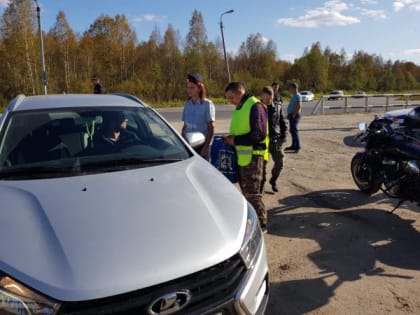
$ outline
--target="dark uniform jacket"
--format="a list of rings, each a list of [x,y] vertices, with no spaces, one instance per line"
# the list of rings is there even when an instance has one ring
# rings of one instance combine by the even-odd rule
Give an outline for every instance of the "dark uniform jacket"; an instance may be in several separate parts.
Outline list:
[[[266,107],[268,111],[269,134],[270,139],[270,143],[276,143],[281,142],[282,144],[285,140],[287,132],[287,127],[285,119],[283,114],[281,102],[276,102]]]
[[[104,88],[102,85],[103,84],[98,83],[94,85],[94,94],[103,94],[105,93]]]

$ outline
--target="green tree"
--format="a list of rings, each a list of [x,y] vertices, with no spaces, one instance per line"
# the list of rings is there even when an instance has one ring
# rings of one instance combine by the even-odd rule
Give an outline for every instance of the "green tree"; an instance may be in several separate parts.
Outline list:
[[[32,0],[10,0],[2,16],[1,27],[2,51],[1,55],[2,59],[2,88],[6,97],[10,98],[20,93],[30,94],[34,95],[41,90],[40,84],[39,57],[39,51],[36,38],[35,17],[35,8]]]
[[[64,12],[60,11],[57,16],[55,25],[51,29],[48,34],[44,37],[46,50],[46,64],[48,64],[49,82],[49,90],[54,91],[59,93],[64,92],[69,93],[76,89],[75,88],[74,84],[78,77],[76,62],[77,61],[76,57],[78,48],[78,43],[75,34],[69,25]]]
[[[345,76],[346,60],[345,58],[346,54],[344,50],[339,54],[331,51],[331,50],[328,46],[324,51],[324,56],[328,64],[328,79],[327,88],[328,90],[341,89],[345,88],[345,82],[346,78]]]
[[[295,61],[294,65],[290,69],[287,75],[288,79],[297,78],[301,85],[302,89],[309,89],[313,90],[317,92],[326,92],[328,85],[328,74],[329,66],[328,59],[331,54],[328,50],[326,55],[322,52],[320,43],[314,43],[310,49],[305,49],[303,56]]]
[[[276,62],[276,47],[273,41],[265,39],[259,32],[248,36],[245,42],[242,43],[239,49],[237,58],[234,63],[234,77],[247,82],[249,89],[255,92],[259,91],[264,85],[267,85],[267,81],[276,76],[273,70]]]
[[[88,47],[94,51],[87,51],[89,57],[92,61],[89,65],[92,72],[101,76],[103,81],[107,83],[108,89],[112,89],[122,81],[128,79],[133,73],[132,69],[133,67],[132,62],[137,38],[135,33],[131,28],[128,21],[124,15],[117,15],[113,18],[109,16],[103,15],[94,21],[85,35],[86,44],[93,43],[93,47]]]
[[[185,61],[179,46],[179,35],[175,30],[172,25],[168,25],[166,32],[165,32],[163,41],[160,47],[159,59],[161,71],[161,80],[165,82],[165,85],[160,93],[160,95],[163,101],[177,100],[185,98]]]
[[[207,72],[205,71],[204,52],[206,48],[207,44],[207,35],[203,17],[200,11],[194,10],[192,17],[189,23],[189,31],[186,37],[186,41],[185,54],[186,64],[189,72],[197,72],[201,73],[207,77]]]

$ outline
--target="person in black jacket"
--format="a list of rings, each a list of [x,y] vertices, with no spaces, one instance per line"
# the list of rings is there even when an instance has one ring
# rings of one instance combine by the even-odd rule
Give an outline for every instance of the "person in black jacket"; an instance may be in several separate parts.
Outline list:
[[[93,93],[96,94],[103,94],[105,93],[103,85],[100,83],[100,79],[96,76],[93,76],[91,79],[93,86]]]
[[[271,86],[273,90],[273,103],[276,104],[281,103],[283,102],[282,98],[280,94],[280,87],[278,83],[277,82],[273,82]]]
[[[274,165],[271,172],[271,178],[269,182],[272,187],[273,192],[278,192],[277,184],[277,180],[283,168],[284,155],[282,146],[286,139],[287,127],[282,110],[282,105],[281,101],[274,101],[274,92],[272,87],[268,86],[263,88],[261,95],[262,102],[267,106],[268,116],[269,136],[270,140],[269,147],[269,152],[273,159]],[[266,165],[268,161],[265,162],[262,181],[260,190],[263,194],[266,180]]]

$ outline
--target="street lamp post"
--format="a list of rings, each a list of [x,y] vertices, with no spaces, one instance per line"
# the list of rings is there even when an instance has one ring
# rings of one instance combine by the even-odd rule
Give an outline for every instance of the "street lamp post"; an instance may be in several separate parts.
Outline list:
[[[38,26],[39,40],[40,52],[41,58],[40,56],[41,62],[41,68],[42,74],[41,72],[41,77],[43,92],[44,95],[47,95],[47,77],[45,65],[44,48],[42,32],[41,21],[41,10],[37,0],[34,0],[36,4],[37,18]]]
[[[224,38],[223,25],[222,18],[225,14],[229,14],[234,12],[235,11],[231,9],[221,14],[220,19],[220,25],[222,40],[224,55],[224,59],[225,59],[229,82],[231,82],[231,75],[230,71],[229,62],[227,56],[225,42]]]

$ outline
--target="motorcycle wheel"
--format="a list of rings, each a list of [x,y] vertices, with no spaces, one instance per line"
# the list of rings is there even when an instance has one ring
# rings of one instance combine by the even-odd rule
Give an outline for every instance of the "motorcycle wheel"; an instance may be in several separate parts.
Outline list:
[[[369,195],[374,194],[380,190],[381,186],[381,182],[375,178],[372,170],[366,162],[364,158],[364,154],[356,154],[353,158],[351,162],[351,171],[353,179],[358,188],[365,193]]]

